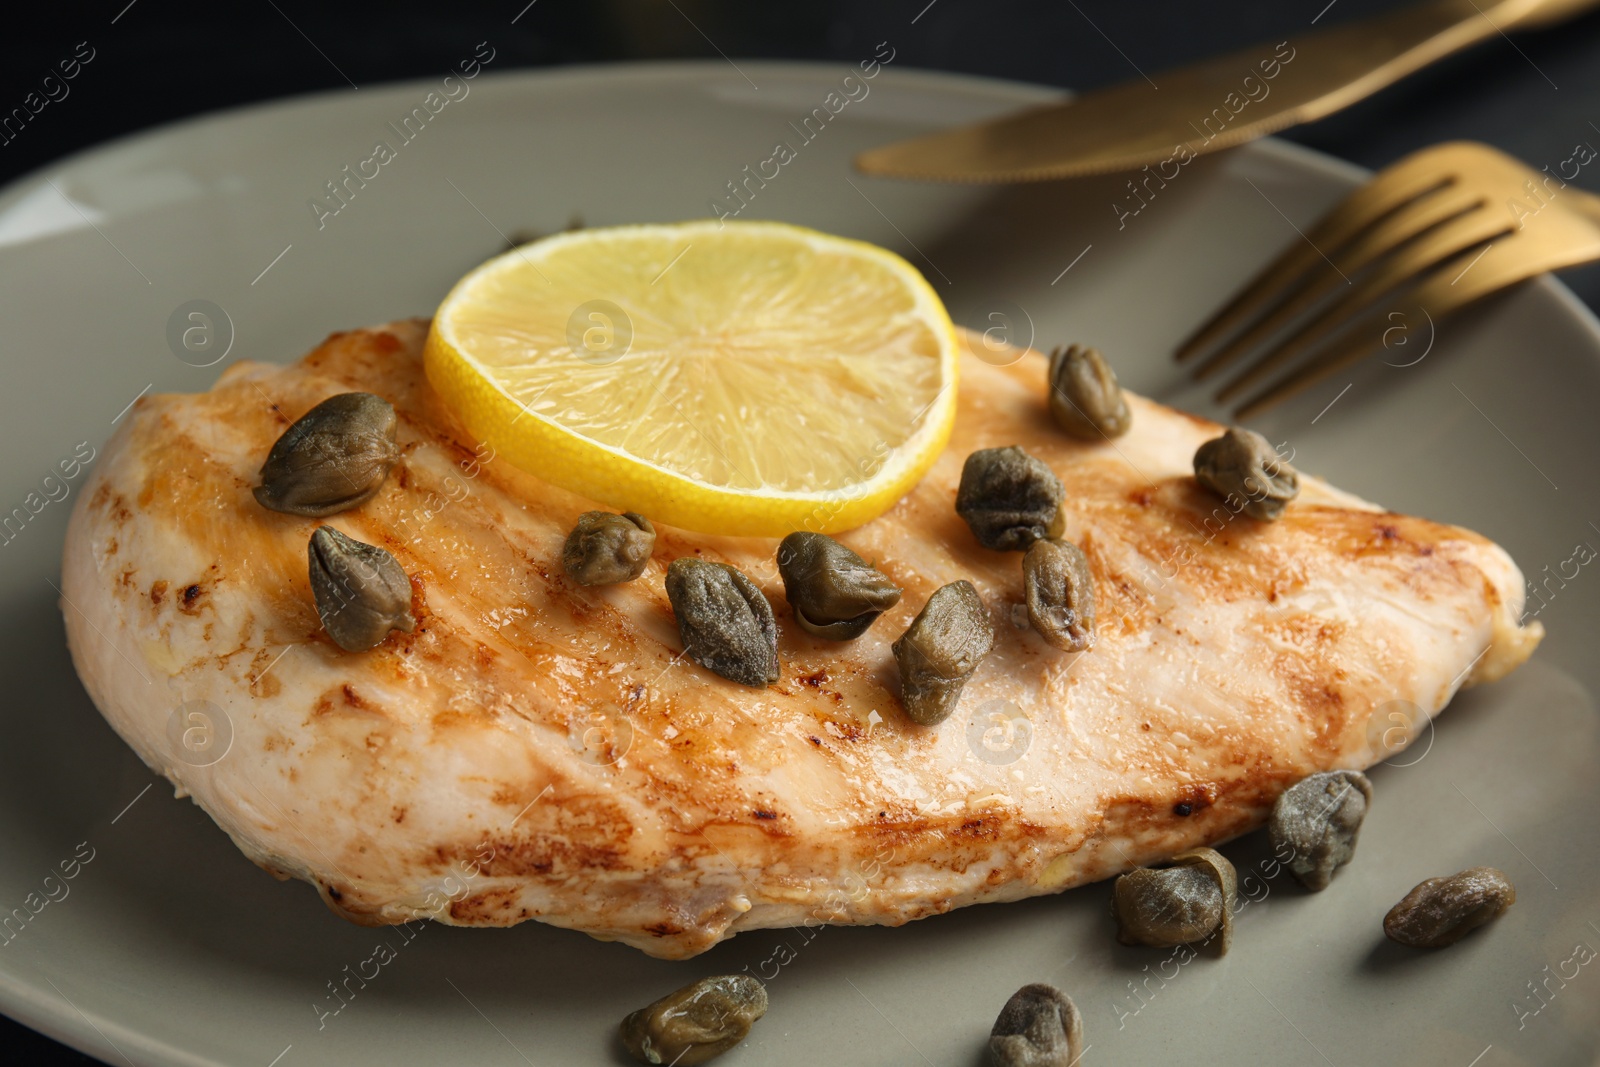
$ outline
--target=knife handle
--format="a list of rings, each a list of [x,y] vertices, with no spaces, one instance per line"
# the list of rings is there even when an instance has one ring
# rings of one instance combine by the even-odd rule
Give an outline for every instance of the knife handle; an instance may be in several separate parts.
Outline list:
[[[1600,0],[1510,0],[1493,10],[1497,13],[1503,8],[1511,18],[1504,28],[1533,29],[1545,27],[1559,23],[1597,6]],[[1515,8],[1527,9],[1519,12],[1511,10]]]

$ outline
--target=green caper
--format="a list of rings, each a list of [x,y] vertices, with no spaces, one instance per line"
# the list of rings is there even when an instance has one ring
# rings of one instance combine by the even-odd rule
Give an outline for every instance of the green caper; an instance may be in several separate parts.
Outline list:
[[[1468,868],[1452,876],[1427,879],[1412,889],[1385,917],[1383,926],[1386,936],[1397,942],[1418,948],[1437,948],[1452,944],[1473,930],[1488,923],[1503,914],[1516,900],[1515,888],[1503,872],[1491,867]]]
[[[381,398],[361,391],[331,396],[308,411],[277,439],[260,471],[261,484],[252,491],[259,503],[271,510],[310,517],[324,517],[355,507],[376,493],[399,455],[395,440],[397,418],[393,406]]]
[[[415,622],[411,610],[412,590],[407,574],[392,554],[380,547],[358,541],[329,526],[321,526],[313,533],[308,546],[310,582],[322,626],[338,646],[349,652],[365,651],[380,644],[392,629],[412,632]]]
[[[1041,539],[1028,548],[1023,560],[1025,602],[1029,619],[1034,628],[1049,644],[1066,651],[1082,651],[1094,646],[1095,607],[1093,575],[1085,553],[1071,542]]]
[[[778,568],[797,624],[808,633],[827,640],[844,641],[859,637],[883,611],[897,604],[902,592],[887,576],[870,565],[852,550],[830,537],[818,533],[798,532],[786,536],[778,548]]]
[[[988,1045],[988,1067],[1075,1067],[1083,1051],[1083,1028],[1081,1015],[1071,998],[1055,987],[1047,984],[1030,984],[1022,987],[1008,1000],[994,1023]]]
[[[1073,345],[1052,351],[1049,362],[1050,408],[1057,425],[1069,434],[1080,439],[1096,441],[1120,436],[1128,430],[1131,420],[1129,410],[1116,376],[1100,352],[1094,348]]]
[[[956,708],[963,686],[994,645],[993,623],[973,584],[962,579],[936,590],[904,634],[891,645],[901,680],[903,705],[911,720],[929,727],[945,720]]]
[[[670,563],[664,584],[675,615],[687,658],[723,677],[740,684],[760,688],[777,682],[780,676],[775,618],[767,598],[747,576],[729,565],[685,557]]]
[[[1064,495],[1063,486],[1049,467],[1017,446],[976,450],[965,461],[956,499],[956,509],[983,546],[999,551],[1022,550],[1045,536]]]
[[[1051,540],[1067,540],[1068,510],[1064,503],[1062,506],[1058,507],[1047,528],[1046,539]]]
[[[1287,846],[1292,853],[1287,865],[1294,877],[1309,889],[1319,891],[1327,887],[1334,873],[1353,857],[1360,827],[1372,798],[1372,787],[1366,776],[1355,770],[1338,770],[1310,775],[1283,792],[1275,802],[1268,825],[1269,835],[1275,854]]]
[[[707,977],[684,987],[627,1016],[619,1027],[624,1046],[640,1062],[654,1065],[667,1064],[685,1067],[705,1063],[741,1043],[749,1033],[752,1025],[764,1015],[768,1006],[767,992],[761,982],[744,974]]]
[[[1169,947],[1217,938],[1217,956],[1225,955],[1231,944],[1233,915],[1237,889],[1235,868],[1226,858],[1209,848],[1195,848],[1175,855],[1169,868],[1138,868],[1119,877],[1115,883],[1111,910],[1118,925],[1117,939],[1123,944]]]
[[[618,514],[602,511],[590,511],[582,514],[563,545],[562,564],[567,574],[582,585],[591,586],[626,582],[638,578],[648,564],[656,537],[655,529],[648,519],[633,512]]]
[[[1269,442],[1259,433],[1234,426],[1220,436],[1202,444],[1195,453],[1193,464],[1197,480],[1244,513],[1259,520],[1272,521],[1281,517],[1288,503],[1299,494],[1298,473],[1286,462],[1279,458]]]

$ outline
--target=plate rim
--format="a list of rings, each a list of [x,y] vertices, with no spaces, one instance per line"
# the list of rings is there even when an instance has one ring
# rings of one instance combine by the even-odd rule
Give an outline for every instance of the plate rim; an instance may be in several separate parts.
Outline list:
[[[23,187],[40,183],[47,174],[53,176],[96,158],[132,147],[143,141],[168,136],[180,136],[261,113],[325,107],[347,98],[350,90],[334,88],[303,91],[226,107],[214,108],[158,123],[96,142],[36,166],[0,184],[0,210],[8,206]],[[662,59],[635,62],[617,61],[483,71],[478,77],[509,88],[511,83],[521,81],[584,83],[603,80],[614,85],[616,80],[701,80],[711,73],[723,73],[729,63],[717,59]],[[945,86],[955,82],[1000,100],[1015,100],[1024,105],[1072,96],[1071,90],[1018,80],[908,66],[896,68],[884,66],[878,74],[911,87],[920,82]],[[777,74],[814,74],[827,69],[854,69],[849,63],[829,61],[744,59],[743,65]],[[379,96],[408,94],[437,84],[437,77],[417,77],[371,83],[363,88],[363,101]]]

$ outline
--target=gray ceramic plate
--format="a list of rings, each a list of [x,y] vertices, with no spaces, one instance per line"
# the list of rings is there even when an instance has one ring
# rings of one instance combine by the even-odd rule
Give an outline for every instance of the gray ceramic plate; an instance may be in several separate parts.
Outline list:
[[[799,155],[755,193],[742,217],[781,218],[890,245],[924,269],[959,321],[1041,346],[1081,339],[1111,352],[1132,388],[1207,411],[1168,361],[1175,340],[1361,175],[1352,168],[1271,141],[1191,163],[1137,215],[1117,219],[1127,191],[1116,178],[988,190],[867,181],[847,167],[856,150],[934,127],[978,119],[1050,96],[1028,87],[903,71],[893,61],[807,143],[793,127],[843,86],[848,67],[714,63],[495,75],[493,63],[404,143],[395,130],[439,81],[331,94],[209,117],[110,145],[18,183],[0,195],[1,506],[38,512],[4,533],[0,777],[0,915],[20,907],[0,942],[0,1009],[110,1062],[141,1064],[618,1064],[613,1027],[624,1012],[692,978],[749,967],[770,974],[771,1012],[727,1065],[975,1065],[994,1014],[1017,985],[1043,979],[1067,988],[1086,1013],[1091,1064],[1591,1064],[1600,1037],[1600,857],[1594,848],[1600,760],[1595,702],[1600,563],[1578,564],[1600,540],[1594,457],[1600,454],[1600,329],[1558,283],[1540,282],[1430,339],[1426,323],[1407,324],[1385,357],[1261,421],[1260,428],[1297,449],[1297,464],[1393,508],[1468,525],[1498,540],[1547,587],[1546,645],[1511,679],[1457,699],[1434,731],[1373,776],[1378,796],[1355,864],[1319,896],[1258,874],[1267,852],[1255,835],[1228,846],[1255,900],[1240,914],[1233,953],[1162,973],[1165,955],[1114,944],[1102,885],[1016,904],[977,907],[902,927],[748,933],[691,962],[670,963],[532,922],[511,930],[424,929],[336,1015],[318,1018],[330,988],[396,936],[337,920],[303,884],[278,884],[248,863],[198,808],[173,798],[103,723],[72,674],[55,593],[62,532],[77,480],[46,477],[79,448],[97,448],[142,390],[202,390],[234,359],[292,360],[332,330],[430,312],[452,282],[518,231],[706,216],[709,202],[786,140]],[[1418,879],[1476,864],[1498,865],[1516,881],[1520,901],[1498,924],[1443,953],[1405,952],[1382,941],[1380,917]],[[397,150],[332,216],[309,207],[381,140]],[[221,309],[210,347],[169,340],[193,300]]]

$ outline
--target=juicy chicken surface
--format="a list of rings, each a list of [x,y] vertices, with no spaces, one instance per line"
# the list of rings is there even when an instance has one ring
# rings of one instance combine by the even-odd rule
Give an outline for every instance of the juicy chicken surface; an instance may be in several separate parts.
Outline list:
[[[355,922],[380,925],[427,917],[455,925],[506,926],[532,918],[630,944],[656,957],[688,957],[743,929],[821,922],[899,924],[962,906],[1060,891],[1256,827],[1280,791],[1313,770],[1364,767],[1394,754],[1398,707],[1419,727],[1463,685],[1500,676],[1529,656],[1540,630],[1519,625],[1524,580],[1503,549],[1468,530],[1384,511],[1303,474],[1301,495],[1275,524],[1236,515],[1192,478],[1192,454],[1221,427],[1132,396],[1133,429],[1113,443],[1082,444],[1056,430],[1046,408],[1045,360],[1032,353],[1005,368],[966,355],[952,443],[924,480],[884,516],[839,538],[905,589],[900,603],[851,644],[814,640],[795,627],[775,567],[775,539],[709,537],[663,526],[644,576],[623,586],[582,588],[558,564],[565,534],[592,503],[513,468],[468,435],[427,385],[421,359],[425,320],[337,334],[291,367],[237,363],[206,394],[144,396],[124,420],[76,504],[65,549],[63,610],[75,665],[103,715],[147,763],[193,799],[265,870],[313,883],[329,906]],[[1019,554],[982,549],[952,506],[964,457],[975,449],[1016,444],[1045,461],[1066,484],[1066,535],[1088,554],[1098,589],[1098,644],[1083,654],[1060,653],[1026,627]],[[321,521],[268,512],[251,495],[268,448],[292,421],[330,394],[376,392],[398,409],[401,458],[375,498]],[[740,687],[686,661],[662,582],[668,562],[685,554],[734,564],[760,585],[778,613],[782,680],[766,690]],[[890,645],[939,585],[971,579],[994,618],[996,641],[949,720],[929,729],[904,717]],[[322,631],[308,582],[307,540],[321,522],[391,551],[411,577],[416,627],[363,654],[343,652]],[[183,730],[194,724],[229,735],[220,759],[184,751]]]

